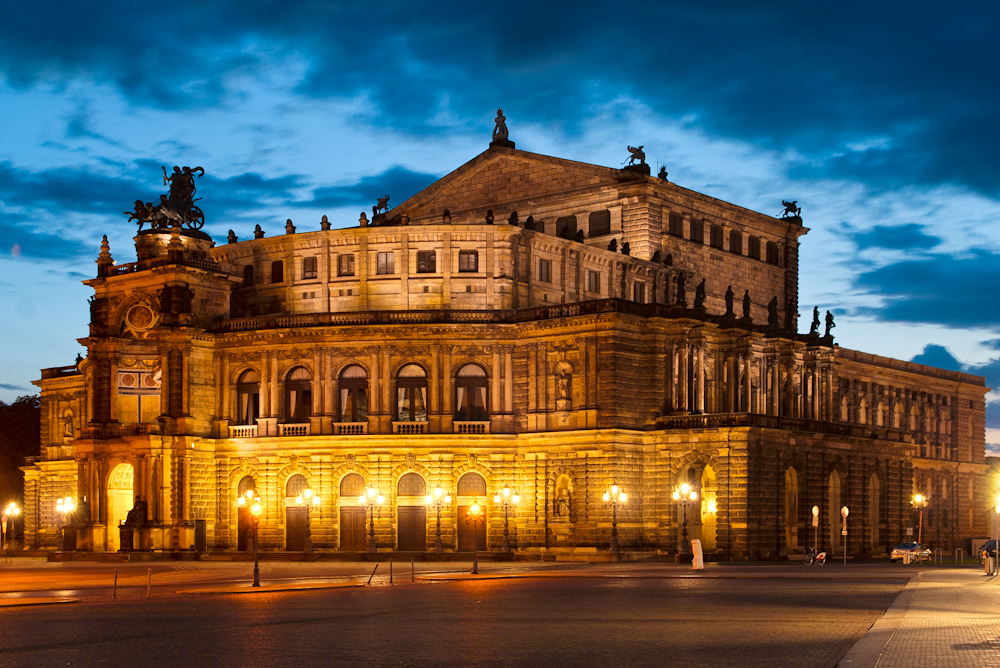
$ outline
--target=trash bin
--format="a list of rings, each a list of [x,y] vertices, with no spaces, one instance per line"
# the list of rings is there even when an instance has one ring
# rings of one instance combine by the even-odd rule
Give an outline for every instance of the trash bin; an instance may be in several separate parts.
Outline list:
[[[990,556],[986,556],[984,561],[985,567],[985,574],[989,575],[993,574],[994,570],[994,557]]]

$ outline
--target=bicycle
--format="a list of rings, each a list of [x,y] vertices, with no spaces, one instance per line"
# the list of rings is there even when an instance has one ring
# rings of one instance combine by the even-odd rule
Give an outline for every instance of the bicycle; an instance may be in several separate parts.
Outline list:
[[[813,547],[808,547],[804,557],[804,564],[808,566],[814,564],[820,566],[825,565],[827,555],[825,551],[817,551],[817,548]]]

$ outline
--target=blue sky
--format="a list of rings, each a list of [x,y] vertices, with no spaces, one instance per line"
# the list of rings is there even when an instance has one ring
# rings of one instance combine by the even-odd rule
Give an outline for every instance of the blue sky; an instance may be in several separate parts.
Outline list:
[[[0,4],[0,309],[0,401],[31,392],[40,368],[71,363],[86,332],[88,290],[78,282],[93,275],[101,235],[108,234],[116,261],[132,260],[134,227],[123,214],[137,197],[150,201],[163,191],[160,165],[201,165],[207,173],[197,182],[210,233],[221,241],[229,228],[245,239],[256,225],[277,234],[288,217],[301,229],[314,229],[325,213],[336,227],[350,226],[386,192],[395,204],[487,148],[496,108],[502,106],[518,148],[608,166],[621,165],[628,145],[643,145],[654,170],[662,163],[680,185],[763,212],[779,214],[782,199],[797,199],[810,232],[802,242],[800,308],[806,323],[813,304],[837,313],[837,342],[846,347],[983,374],[990,386],[1000,386],[1000,318],[997,314],[1000,255],[1000,99],[996,4],[735,2],[534,3],[288,2],[61,3]],[[988,441],[1000,444],[1000,403],[990,403]]]

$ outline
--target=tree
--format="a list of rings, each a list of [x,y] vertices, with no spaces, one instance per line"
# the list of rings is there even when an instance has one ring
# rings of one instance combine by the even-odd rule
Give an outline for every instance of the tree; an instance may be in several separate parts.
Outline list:
[[[5,506],[13,500],[23,507],[23,475],[19,468],[25,464],[25,458],[40,455],[40,397],[36,395],[19,396],[11,405],[0,400],[0,505]]]

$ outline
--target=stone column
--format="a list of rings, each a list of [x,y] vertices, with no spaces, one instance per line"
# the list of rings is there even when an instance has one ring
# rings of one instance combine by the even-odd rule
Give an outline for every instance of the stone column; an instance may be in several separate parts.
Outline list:
[[[705,376],[704,353],[704,344],[698,344],[695,349],[695,373],[697,380],[695,387],[695,409],[697,413],[705,413]]]
[[[772,356],[770,360],[771,382],[769,397],[770,411],[770,415],[778,416],[780,412],[780,377],[779,360],[777,356]]]
[[[322,373],[321,360],[321,355],[319,349],[314,349],[313,354],[313,373],[312,390],[311,394],[312,398],[312,404],[311,411],[313,416],[318,416],[323,413],[322,404],[323,395],[330,392],[326,379]]]
[[[689,347],[686,342],[682,342],[678,347],[678,356],[679,372],[678,376],[679,392],[679,404],[678,409],[682,411],[690,411],[688,385],[689,371]]]
[[[229,381],[229,361],[226,354],[219,355],[218,365],[217,390],[220,394],[219,398],[220,412],[219,419],[223,420],[227,420],[231,418],[231,385]],[[229,434],[221,433],[218,435],[224,437]]]
[[[260,417],[268,417],[271,415],[270,388],[270,357],[266,352],[261,355],[260,362],[260,381],[259,385]]]
[[[321,354],[323,369],[324,382],[323,403],[323,412],[324,416],[329,417],[334,416],[336,403],[335,398],[338,392],[337,379],[334,375],[332,353],[330,350],[324,350]]]
[[[742,395],[740,408],[742,412],[749,413],[751,406],[751,391],[752,353],[748,350],[742,354],[743,362],[743,368],[744,376],[742,386]]]
[[[827,365],[823,368],[825,380],[824,398],[825,400],[825,419],[828,421],[834,421],[833,414],[833,389],[832,366]],[[891,414],[889,418],[891,425]]]
[[[500,411],[500,400],[501,356],[501,348],[496,345],[492,347],[492,368],[490,388],[490,413],[492,414]]]
[[[664,388],[665,395],[664,400],[665,411],[669,413],[676,410],[675,399],[676,395],[675,390],[675,382],[674,378],[676,349],[673,342],[667,342],[666,346],[664,377],[665,381]]]
[[[504,411],[509,414],[513,412],[513,365],[512,360],[513,346],[506,346],[504,349]]]
[[[739,380],[738,371],[738,354],[734,351],[728,351],[726,354],[726,412],[734,413],[737,409],[736,403],[737,401]]]
[[[276,418],[280,417],[279,389],[278,366],[278,360],[276,356],[271,356],[269,360],[270,365],[269,382],[269,388],[271,416]]]

